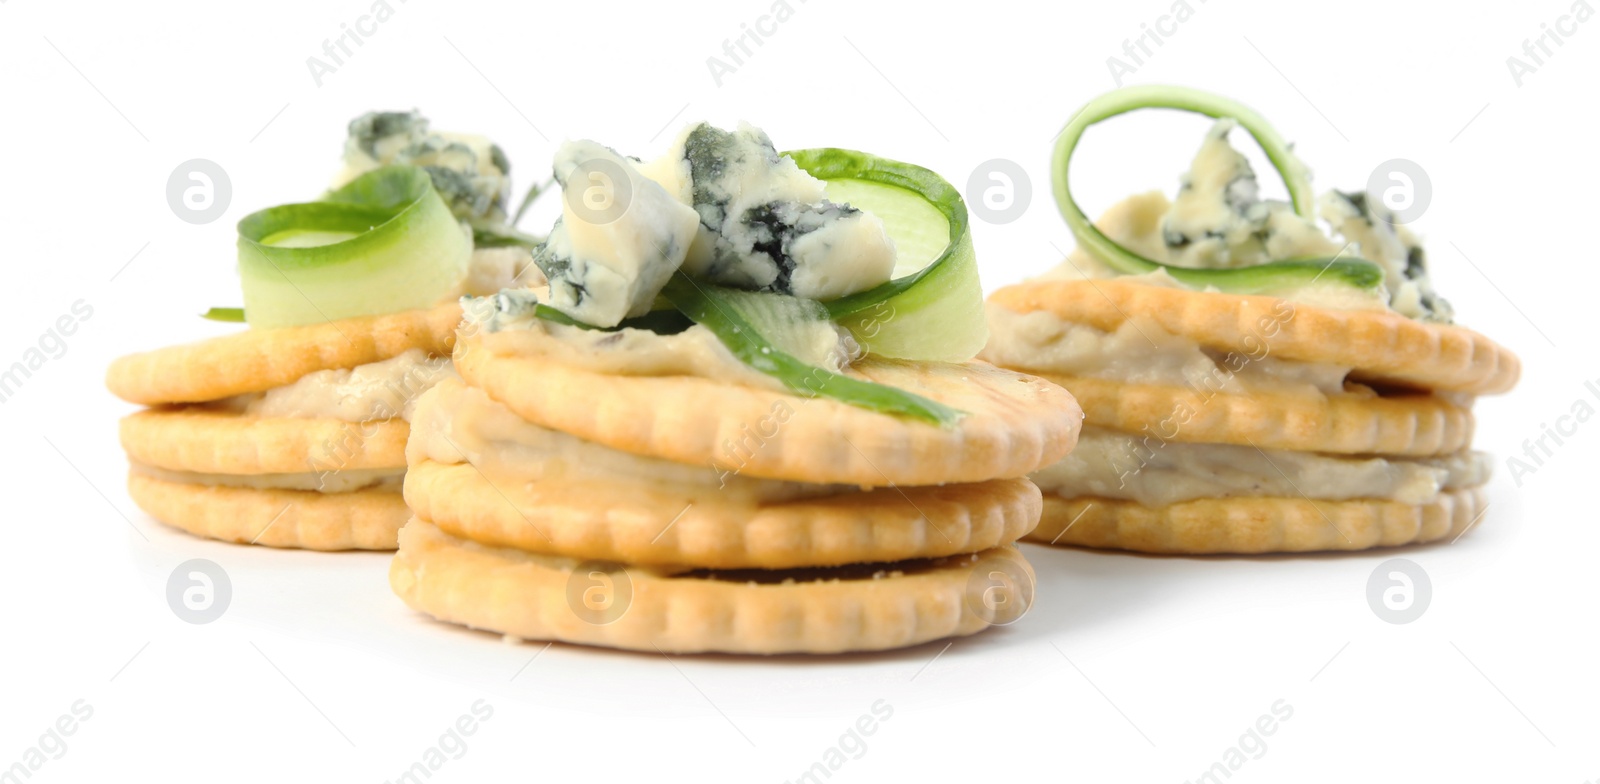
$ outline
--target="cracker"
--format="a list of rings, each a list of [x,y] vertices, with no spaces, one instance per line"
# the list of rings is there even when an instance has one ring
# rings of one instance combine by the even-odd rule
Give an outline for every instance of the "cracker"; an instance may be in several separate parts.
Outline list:
[[[1432,504],[1414,505],[1382,500],[1325,501],[1275,497],[1201,499],[1159,507],[1148,507],[1129,501],[1089,497],[1066,499],[1046,494],[1041,524],[1026,539],[1040,543],[1170,554],[1250,554],[1364,549],[1428,542],[1458,536],[1471,526],[1487,503],[1481,487],[1443,492]]]
[[[494,354],[473,338],[463,338],[454,357],[462,377],[528,421],[626,452],[735,471],[752,477],[871,486],[959,483],[1021,477],[1066,455],[1075,444],[1082,417],[1071,395],[1054,385],[978,361],[962,364],[896,362],[870,359],[852,366],[852,375],[908,390],[953,406],[967,414],[950,428],[871,411],[836,401],[696,376],[627,376],[603,374],[542,359]]]
[[[1036,525],[1040,509],[1040,491],[1026,479],[994,480],[984,483],[877,490],[771,503],[744,502],[599,481],[490,482],[474,465],[423,461],[408,468],[404,495],[413,512],[450,534],[483,543],[576,558],[713,568],[781,568],[908,560],[975,552],[1014,542]]]
[[[391,550],[396,547],[397,533],[411,515],[400,493],[383,490],[365,490],[333,494],[292,490],[267,490],[209,486],[167,481],[135,473],[129,475],[128,490],[135,503],[149,515],[166,524],[198,536],[230,542],[316,550]]]
[[[1363,391],[1332,395],[1252,391],[1247,395],[1200,392],[1185,386],[1133,384],[1081,376],[1065,376],[1042,372],[1037,375],[1071,391],[1091,424],[1153,437],[1166,441],[1251,445],[1266,449],[1348,454],[1380,454],[1398,456],[1433,456],[1456,453],[1470,446],[1475,425],[1471,410],[1434,395],[1418,393],[1374,393]]]
[[[453,303],[431,308],[303,326],[272,329],[254,329],[186,345],[175,346],[118,358],[107,370],[106,383],[112,393],[129,402],[148,405],[210,401],[286,385],[318,370],[345,369],[388,359],[417,347],[433,355],[447,355],[452,349],[461,314],[460,305]]]
[[[227,474],[291,473],[354,469],[404,468],[408,423],[399,419],[354,423],[328,418],[276,418],[190,408],[143,410],[120,420],[121,443],[131,460],[167,470]]]
[[[1355,368],[1355,377],[1418,388],[1483,394],[1505,392],[1514,386],[1521,374],[1518,357],[1485,336],[1460,326],[1424,323],[1387,311],[1334,310],[1293,303],[1293,317],[1285,320],[1274,313],[1285,300],[1273,297],[1192,291],[1115,279],[1098,280],[1036,280],[998,290],[989,301],[1019,313],[1044,311],[1109,332],[1131,317],[1145,317],[1167,332],[1183,335],[1211,348],[1253,355],[1266,345],[1274,357],[1304,362],[1325,363]]]
[[[390,586],[410,607],[441,620],[529,640],[550,640],[661,653],[717,652],[766,654],[825,653],[890,649],[981,631],[997,619],[995,610],[969,598],[981,591],[988,576],[999,572],[1011,604],[1002,623],[1020,616],[1032,599],[1033,572],[1014,547],[946,559],[845,570],[794,574],[794,582],[781,582],[786,572],[755,576],[736,572],[720,580],[630,566],[621,574],[597,575],[598,568],[569,560],[482,545],[448,535],[422,519],[415,519],[400,532],[400,548],[390,568]],[[621,617],[582,617],[578,610],[589,607],[617,609]],[[599,601],[583,605],[586,596]]]

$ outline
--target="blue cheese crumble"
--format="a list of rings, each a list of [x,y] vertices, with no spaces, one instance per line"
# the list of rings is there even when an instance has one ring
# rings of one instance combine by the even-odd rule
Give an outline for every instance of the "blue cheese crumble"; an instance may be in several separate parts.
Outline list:
[[[1212,126],[1181,182],[1179,192],[1160,219],[1158,243],[1139,245],[1161,251],[1150,258],[1174,265],[1195,268],[1236,268],[1295,258],[1323,257],[1363,258],[1383,266],[1388,308],[1412,318],[1447,323],[1453,319],[1452,306],[1433,291],[1420,241],[1383,206],[1371,204],[1365,194],[1330,191],[1318,200],[1318,215],[1328,228],[1296,214],[1288,202],[1260,199],[1258,180],[1247,159],[1230,145],[1228,135],[1238,124],[1230,119],[1220,119]]]
[[[766,133],[745,123],[731,133],[702,122],[685,129],[667,155],[645,167],[645,173],[697,213],[700,226],[683,267],[688,274],[722,285],[825,301],[864,290],[889,280],[895,265],[895,248],[880,219],[859,209],[827,200],[825,184],[800,169],[791,158],[780,155]]]
[[[331,186],[336,188],[371,170],[387,165],[413,165],[424,169],[430,176],[436,189],[459,219],[504,223],[510,194],[510,164],[503,151],[484,136],[431,132],[427,118],[414,110],[407,112],[371,112],[350,121],[344,153],[344,167]]]
[[[614,327],[627,317],[645,315],[673,273],[681,266],[700,222],[694,210],[674,199],[659,185],[639,174],[634,162],[597,143],[585,140],[565,143],[555,155],[554,174],[563,191],[563,213],[533,258],[550,282],[549,305],[586,324],[601,327]]]

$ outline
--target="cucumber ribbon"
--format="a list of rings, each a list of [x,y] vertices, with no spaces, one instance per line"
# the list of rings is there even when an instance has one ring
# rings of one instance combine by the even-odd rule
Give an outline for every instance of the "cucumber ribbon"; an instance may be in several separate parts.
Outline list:
[[[868,353],[891,358],[961,362],[974,357],[988,340],[982,289],[970,235],[968,211],[959,191],[936,173],[919,166],[846,149],[818,148],[786,152],[802,170],[829,185],[831,196],[842,192],[853,206],[870,211],[884,221],[901,257],[896,270],[904,268],[908,254],[918,268],[870,289],[823,303],[832,320],[849,330]]]
[[[1162,270],[1183,284],[1242,294],[1270,293],[1322,282],[1373,291],[1383,285],[1384,269],[1371,261],[1350,257],[1292,259],[1245,267],[1222,269],[1197,269],[1163,264],[1126,249],[1097,229],[1069,194],[1069,164],[1085,130],[1103,121],[1139,109],[1162,108],[1181,110],[1216,118],[1232,118],[1256,140],[1286,185],[1295,214],[1308,219],[1313,217],[1314,197],[1307,168],[1294,155],[1290,146],[1259,113],[1233,100],[1194,89],[1170,86],[1132,86],[1106,93],[1089,102],[1064,126],[1054,149],[1052,165],[1054,195],[1060,211],[1082,249],[1122,274],[1141,274]]]
[[[366,173],[315,202],[276,206],[248,215],[238,223],[238,260],[244,299],[244,317],[253,329],[291,326],[433,306],[449,293],[464,275],[473,243],[433,186],[425,170],[408,166],[385,166]]]
[[[738,296],[749,294],[694,280],[679,270],[669,281],[661,293],[685,316],[709,329],[738,359],[754,369],[775,378],[791,390],[803,395],[826,397],[869,410],[912,418],[943,426],[953,425],[963,415],[956,409],[898,388],[845,376],[804,362],[778,347],[754,328],[738,303]]]

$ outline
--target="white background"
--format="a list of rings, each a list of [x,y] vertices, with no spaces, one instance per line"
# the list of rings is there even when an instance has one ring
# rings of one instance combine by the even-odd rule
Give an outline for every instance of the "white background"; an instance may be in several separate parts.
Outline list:
[[[1231,781],[1431,780],[1580,782],[1600,777],[1593,506],[1600,423],[1586,423],[1518,486],[1504,462],[1581,400],[1600,408],[1584,380],[1600,380],[1595,350],[1595,96],[1600,23],[1586,22],[1518,87],[1505,62],[1570,8],[1567,0],[1468,4],[1349,0],[1330,6],[1192,0],[1194,12],[1127,81],[1205,86],[1264,110],[1318,173],[1318,187],[1359,188],[1380,161],[1407,157],[1432,175],[1433,203],[1415,226],[1428,237],[1438,284],[1463,321],[1520,352],[1526,371],[1515,393],[1479,403],[1478,446],[1497,455],[1488,516],[1459,543],[1349,556],[1236,559],[1152,558],[1028,547],[1040,575],[1038,608],[1009,629],[892,654],[824,659],[643,656],[569,647],[520,646],[424,621],[388,593],[385,555],[281,552],[200,541],[165,529],[128,502],[115,420],[132,409],[103,390],[103,371],[112,357],[227,331],[193,316],[210,305],[237,305],[232,223],[253,209],[315,195],[336,167],[345,121],[369,108],[421,108],[441,128],[488,133],[510,153],[519,187],[544,170],[554,141],[590,135],[629,153],[652,156],[690,118],[758,123],[783,147],[850,146],[929,166],[962,187],[979,162],[1006,157],[1032,175],[1033,203],[1018,222],[973,228],[989,289],[1050,268],[1072,242],[1048,195],[1051,136],[1083,101],[1114,86],[1105,60],[1170,9],[1170,2],[903,4],[793,0],[794,14],[718,87],[705,61],[770,8],[768,0],[684,4],[407,2],[318,87],[305,61],[369,9],[370,0],[262,3],[57,3],[0,1],[0,234],[6,271],[0,365],[14,363],[80,297],[94,314],[1,409],[6,524],[0,571],[0,768],[11,766],[80,698],[94,711],[33,780],[387,781],[405,771],[479,698],[495,711],[436,781],[603,779],[774,781],[796,778],[880,699],[894,712],[834,781],[987,780],[1024,769],[1055,780],[1185,782],[1201,774],[1280,698],[1294,713]],[[1206,123],[1171,113],[1146,113],[1089,134],[1075,182],[1090,213],[1133,190],[1172,187]],[[233,603],[217,623],[191,627],[167,608],[166,577],[187,558],[214,559],[232,576]],[[1417,622],[1391,626],[1368,609],[1365,584],[1377,564],[1398,554],[1431,575],[1433,603]],[[214,160],[231,176],[231,207],[207,226],[180,222],[164,196],[168,174],[192,157]]]

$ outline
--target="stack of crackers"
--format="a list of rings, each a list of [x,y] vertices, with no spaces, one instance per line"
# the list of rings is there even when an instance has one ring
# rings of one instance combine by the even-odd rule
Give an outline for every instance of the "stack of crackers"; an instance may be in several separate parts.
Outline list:
[[[120,358],[108,369],[107,386],[122,399],[150,407],[121,420],[121,441],[130,461],[128,488],[132,499],[153,518],[193,534],[226,541],[319,550],[392,549],[409,514],[400,494],[409,428],[404,418],[416,396],[446,374],[461,308],[452,304],[430,309],[278,329],[254,329],[214,339]]]
[[[1025,475],[1061,459],[1075,443],[1082,415],[1061,388],[980,362],[952,365],[865,360],[851,367],[850,374],[914,392],[967,412],[957,425],[944,428],[793,392],[744,376],[626,374],[574,355],[560,325],[491,333],[464,329],[454,357],[461,380],[446,380],[422,398],[413,417],[404,494],[416,517],[403,529],[390,576],[392,587],[410,606],[436,618],[523,639],[546,639],[645,651],[771,653],[888,649],[976,631],[1020,617],[1032,599],[1032,571],[1012,544],[1035,526],[1041,495]],[[602,360],[608,345],[635,340],[671,341],[670,335],[589,333]]]
[[[1471,451],[1473,397],[1510,390],[1520,375],[1517,357],[1484,336],[1459,326],[1418,321],[1384,309],[1345,310],[1270,297],[1194,291],[1142,280],[1046,277],[995,292],[989,303],[993,337],[985,356],[993,362],[1039,374],[1073,392],[1087,416],[1083,439],[1074,455],[1034,476],[1046,493],[1042,522],[1029,538],[1039,542],[1164,553],[1247,553],[1364,549],[1457,537],[1476,521],[1485,504],[1482,488],[1490,472],[1487,456]]]

